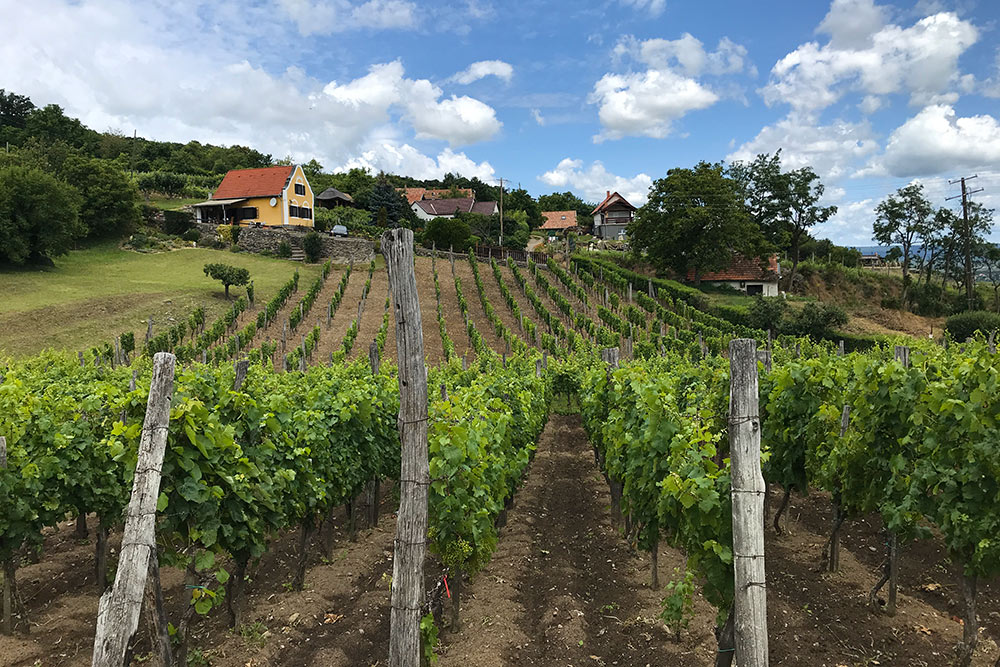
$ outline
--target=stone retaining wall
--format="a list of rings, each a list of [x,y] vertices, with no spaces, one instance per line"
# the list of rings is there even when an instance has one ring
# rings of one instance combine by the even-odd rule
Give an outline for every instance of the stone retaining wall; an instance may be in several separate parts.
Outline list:
[[[278,228],[258,227],[242,227],[239,233],[237,245],[240,249],[246,252],[260,253],[266,251],[276,255],[281,241],[286,241],[294,247],[301,248],[305,233]],[[374,243],[366,239],[358,238],[345,238],[335,237],[325,233],[319,233],[322,244],[322,256],[340,263],[359,262],[369,262],[374,253]],[[195,223],[195,227],[205,235],[218,240],[217,225],[209,223]]]

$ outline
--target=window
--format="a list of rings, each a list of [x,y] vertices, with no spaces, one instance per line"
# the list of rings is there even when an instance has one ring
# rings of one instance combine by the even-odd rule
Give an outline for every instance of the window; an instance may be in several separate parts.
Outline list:
[[[299,207],[294,205],[290,205],[289,208],[289,217],[299,217]]]
[[[305,195],[305,188],[304,184],[297,183],[294,187],[294,191],[296,195]]]
[[[746,293],[749,295],[763,295],[763,284],[751,284],[746,286]]]
[[[250,220],[258,218],[258,211],[257,207],[242,207],[239,211],[239,220]]]
[[[306,219],[312,219],[311,209],[307,207],[299,207],[299,217]]]

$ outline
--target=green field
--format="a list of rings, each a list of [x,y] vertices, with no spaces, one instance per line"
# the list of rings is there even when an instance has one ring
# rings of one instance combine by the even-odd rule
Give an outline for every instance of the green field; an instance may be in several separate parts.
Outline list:
[[[82,350],[110,340],[121,332],[134,331],[139,345],[144,338],[147,317],[154,317],[154,331],[176,319],[185,318],[196,306],[205,306],[209,322],[229,308],[221,284],[204,276],[202,266],[210,262],[222,262],[249,269],[254,282],[257,302],[264,303],[298,268],[302,274],[301,283],[307,285],[319,272],[319,265],[307,265],[250,254],[199,248],[186,248],[158,254],[142,254],[119,249],[116,244],[106,244],[56,258],[55,268],[0,269],[0,356],[25,356],[47,348]],[[232,298],[245,293],[244,288],[231,288]]]

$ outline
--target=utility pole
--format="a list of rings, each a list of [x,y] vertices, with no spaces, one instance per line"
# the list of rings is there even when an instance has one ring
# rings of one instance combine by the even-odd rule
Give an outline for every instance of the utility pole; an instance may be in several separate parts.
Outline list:
[[[962,177],[957,180],[951,180],[948,184],[961,183],[961,194],[946,198],[946,201],[961,197],[963,214],[964,230],[965,278],[965,285],[968,310],[973,310],[975,301],[974,294],[974,278],[972,262],[972,229],[968,209],[968,196],[984,189],[967,190],[966,181],[977,178],[977,174],[970,177]]]
[[[500,181],[500,187],[499,210],[500,226],[499,241],[499,245],[503,246],[503,179],[501,176]]]

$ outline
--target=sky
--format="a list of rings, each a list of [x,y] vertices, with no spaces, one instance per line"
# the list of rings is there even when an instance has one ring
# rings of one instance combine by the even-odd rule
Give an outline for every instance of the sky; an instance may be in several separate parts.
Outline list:
[[[0,0],[0,88],[28,95],[38,106],[54,102],[95,130],[116,130],[160,140],[245,145],[299,162],[317,159],[330,171],[359,166],[422,178],[438,178],[449,172],[523,187],[534,195],[570,190],[589,201],[600,201],[610,189],[641,206],[651,184],[672,168],[692,166],[701,160],[730,162],[780,150],[785,169],[810,165],[825,183],[824,203],[837,205],[838,213],[814,233],[842,244],[869,244],[874,207],[897,188],[917,180],[935,206],[958,207],[951,178],[978,175],[968,186],[985,189],[973,197],[993,208],[1000,206],[1000,6],[998,0],[927,0],[892,4],[863,0],[803,1],[607,0],[603,2],[360,0]]]

